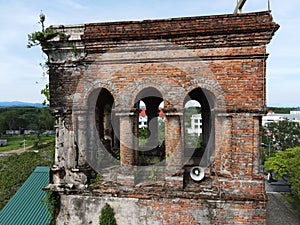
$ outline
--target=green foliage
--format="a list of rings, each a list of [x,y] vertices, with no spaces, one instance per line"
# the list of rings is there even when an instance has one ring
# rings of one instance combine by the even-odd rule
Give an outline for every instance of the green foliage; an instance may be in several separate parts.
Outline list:
[[[47,205],[48,209],[48,212],[51,218],[51,222],[50,220],[49,225],[54,225],[55,223],[56,206],[57,206],[59,199],[59,195],[55,192],[52,190],[47,190],[46,192],[46,196],[43,202],[43,203]]]
[[[39,16],[40,18],[39,24],[40,23],[42,27],[42,31],[40,31],[34,32],[28,35],[28,39],[27,48],[30,48],[34,46],[41,45],[41,44],[49,39],[54,38],[52,37],[56,36],[56,35],[52,29],[46,29],[45,31],[44,24],[46,18],[45,15],[41,12]]]
[[[55,142],[55,138],[54,135],[43,135],[33,134],[31,135],[0,135],[1,140],[2,139],[6,139],[7,141],[7,145],[2,147],[0,147],[0,152],[20,149],[24,147],[24,139],[26,144],[25,147],[28,147],[33,146],[29,149],[35,150],[40,149],[47,147],[48,147]]]
[[[200,114],[201,112],[201,108],[199,107],[188,107],[190,108],[186,108],[184,114],[184,125],[186,130],[187,128],[191,127],[191,119],[192,115],[196,114]]]
[[[96,172],[97,171],[92,171],[90,182],[90,187],[91,189],[95,189],[99,186],[98,185],[97,183],[102,180],[102,176],[101,174]]]
[[[11,107],[7,108],[0,108],[0,131],[11,130],[37,130],[41,131],[46,130],[53,130],[55,120],[53,116],[49,113],[49,109],[45,108],[23,107]]]
[[[289,114],[291,110],[293,110],[297,108],[285,107],[268,107],[268,110],[270,110],[274,112],[274,113],[283,114]]]
[[[144,147],[146,145],[148,137],[148,129],[146,128],[141,128],[140,127],[138,136],[139,138],[139,146]]]
[[[52,28],[45,29],[45,25],[44,25],[46,17],[45,16],[41,11],[39,23],[41,24],[42,29],[43,30],[34,32],[28,35],[28,39],[27,48],[30,48],[39,45],[41,45],[48,40],[54,38],[55,36],[59,36],[61,40],[62,39],[66,39],[69,37],[64,34],[65,33],[60,32],[56,32],[51,29]]]
[[[117,225],[117,223],[114,215],[115,215],[113,210],[110,205],[106,203],[104,207],[102,208],[100,217],[99,220],[100,218],[99,224],[102,225]]]
[[[45,96],[45,99],[42,104],[45,106],[49,106],[48,105],[50,101],[50,95],[49,84],[47,84],[44,86],[46,87],[41,90],[41,94]]]
[[[284,196],[288,201],[289,202],[293,205],[294,208],[300,212],[300,198],[292,194],[285,194]]]
[[[154,166],[152,166],[149,177],[148,178],[154,181],[157,179],[157,174],[156,176],[157,172],[157,168],[154,164]]]
[[[27,48],[30,48],[35,46],[40,45],[44,42],[56,36],[57,35],[53,30],[49,29],[45,30],[47,31],[40,31],[34,32],[28,35],[28,39]]]
[[[53,165],[54,156],[54,145],[48,147],[44,150],[40,150],[38,153],[34,152],[25,152],[21,154],[12,154],[8,156],[1,156],[0,159],[0,211],[9,200],[27,179],[37,166],[49,166]]]
[[[272,145],[270,146],[276,150],[274,151],[280,151],[284,150],[288,148],[293,148],[300,145],[300,128],[299,123],[291,122],[287,120],[283,120],[276,123],[272,123],[266,128],[264,128],[263,135],[263,140],[262,140],[265,145]]]
[[[287,177],[288,178],[288,182],[295,195],[299,198],[300,198],[300,147],[296,147],[294,148],[289,148],[284,151],[277,152],[274,157],[269,158],[265,163],[265,167],[267,171],[271,172],[273,171],[277,171],[277,174],[275,178],[279,178],[283,176]]]
[[[188,107],[190,108],[186,108],[184,114],[184,130],[185,128],[184,142],[185,148],[199,149],[201,146],[202,138],[201,134],[199,137],[195,134],[188,134],[187,129],[191,127],[191,119],[192,115],[197,114],[201,114],[201,108],[199,107]]]

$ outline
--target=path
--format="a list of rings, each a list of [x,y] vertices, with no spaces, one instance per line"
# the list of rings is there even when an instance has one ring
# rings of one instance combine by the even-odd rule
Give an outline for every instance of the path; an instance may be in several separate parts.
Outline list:
[[[13,150],[4,151],[0,152],[0,156],[3,155],[7,155],[17,153],[15,154],[20,154],[29,149],[33,147],[31,146],[29,146],[25,148],[25,149],[24,151],[24,147],[19,149]]]
[[[300,225],[300,213],[292,207],[292,206],[285,198],[281,193],[271,192],[273,193],[268,193],[269,201],[267,205],[267,225]]]

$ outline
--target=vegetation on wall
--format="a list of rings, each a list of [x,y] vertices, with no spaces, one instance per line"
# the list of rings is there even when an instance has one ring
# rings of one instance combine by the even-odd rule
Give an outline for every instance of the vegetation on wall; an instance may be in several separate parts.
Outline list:
[[[53,29],[49,28],[45,29],[45,25],[46,15],[41,12],[39,16],[39,22],[41,25],[41,31],[37,31],[32,33],[28,35],[28,39],[27,46],[29,48],[36,46],[41,45],[46,41],[55,37],[55,36],[59,36],[62,39],[68,38],[67,37],[64,33],[60,32],[55,32]]]
[[[68,39],[69,37],[62,32],[55,32],[51,27],[46,29],[45,30],[45,25],[46,15],[41,12],[39,16],[39,24],[41,24],[41,31],[37,31],[30,34],[28,34],[28,37],[27,48],[31,48],[35,46],[42,46],[42,44],[51,39],[57,36],[62,40]],[[50,97],[49,85],[47,83],[45,87],[41,90],[41,94],[45,96],[45,100],[43,102],[44,105],[47,105],[49,103]],[[48,60],[45,60],[46,62],[40,64],[44,72],[43,73],[44,76],[48,75],[49,68],[48,67],[48,63],[47,65]]]
[[[102,225],[117,225],[116,219],[115,218],[115,214],[112,207],[108,204],[106,203],[104,207],[102,208],[99,220],[99,224]]]
[[[59,195],[55,192],[52,190],[47,190],[46,192],[46,196],[44,202],[48,207],[48,211],[51,218],[49,225],[55,225],[55,220],[57,212],[57,205],[59,201]]]

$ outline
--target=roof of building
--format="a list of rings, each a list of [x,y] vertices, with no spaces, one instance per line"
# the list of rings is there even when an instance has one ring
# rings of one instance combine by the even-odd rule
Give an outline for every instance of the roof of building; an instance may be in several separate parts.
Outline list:
[[[146,117],[147,116],[146,109],[145,107],[141,108],[140,107],[140,111],[139,116],[144,117]],[[165,115],[162,109],[163,108],[159,108],[158,115],[158,117],[165,117]]]
[[[34,171],[26,181],[0,212],[0,225],[21,225],[25,224],[30,225],[44,225],[49,223],[51,219],[47,205],[43,201],[47,193],[41,189],[49,183],[49,175],[50,167],[37,167]]]
[[[296,112],[300,111],[300,108],[295,108],[297,109],[291,110],[293,112],[298,111]]]

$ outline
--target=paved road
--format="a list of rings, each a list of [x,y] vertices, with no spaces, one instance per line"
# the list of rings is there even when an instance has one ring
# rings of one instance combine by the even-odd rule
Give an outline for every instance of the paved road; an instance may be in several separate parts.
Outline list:
[[[300,225],[300,213],[294,209],[293,208],[290,203],[286,200],[282,194],[277,192],[273,192],[271,193],[267,193],[270,199],[267,206],[267,225]]]
[[[289,193],[291,191],[290,187],[287,185],[285,180],[281,178],[277,181],[276,181],[269,183],[266,184],[266,190],[267,194],[268,192],[272,192]]]

